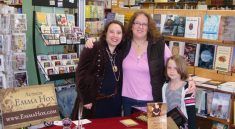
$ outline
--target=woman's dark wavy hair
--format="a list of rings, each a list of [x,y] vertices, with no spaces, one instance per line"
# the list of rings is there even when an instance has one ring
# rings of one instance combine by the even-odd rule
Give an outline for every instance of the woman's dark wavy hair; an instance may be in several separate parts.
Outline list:
[[[136,17],[142,14],[146,16],[148,20],[148,25],[147,40],[150,41],[157,41],[158,38],[161,37],[160,32],[157,30],[156,25],[156,24],[152,18],[149,14],[143,11],[139,11],[135,12],[128,23],[127,29],[125,37],[126,41],[131,41],[133,38],[132,25],[133,27]]]
[[[99,43],[103,45],[107,45],[106,36],[108,29],[111,24],[116,24],[120,26],[122,30],[123,36],[120,44],[117,45],[116,49],[120,49],[123,45],[123,38],[125,34],[125,30],[123,25],[120,21],[114,20],[110,22],[105,25],[104,29],[100,35],[99,39]]]

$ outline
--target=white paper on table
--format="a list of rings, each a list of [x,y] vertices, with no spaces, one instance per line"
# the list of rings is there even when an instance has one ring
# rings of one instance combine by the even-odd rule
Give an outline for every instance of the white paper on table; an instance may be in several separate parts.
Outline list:
[[[87,119],[82,119],[81,122],[83,125],[86,124],[91,123],[91,121]],[[76,125],[78,125],[78,120],[72,122]]]
[[[87,119],[83,119],[81,120],[82,124],[86,124],[91,123],[91,121]],[[62,121],[54,121],[54,125],[61,126],[63,126]],[[78,125],[78,120],[74,121],[71,121],[76,125]]]

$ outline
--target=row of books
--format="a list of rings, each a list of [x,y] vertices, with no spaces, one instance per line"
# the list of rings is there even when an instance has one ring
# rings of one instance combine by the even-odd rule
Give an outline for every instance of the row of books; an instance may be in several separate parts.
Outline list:
[[[196,81],[196,85],[198,85],[204,87],[213,89],[217,89],[228,92],[234,93],[235,91],[235,82],[223,82],[215,80],[210,80],[212,79],[201,77],[195,76],[192,78]]]
[[[36,15],[37,23],[40,27],[42,25],[51,26],[75,26],[75,16],[72,14],[59,14],[51,13],[37,12]]]
[[[235,1],[233,0],[208,0],[206,1],[207,5],[233,5],[234,2],[235,4]]]
[[[235,51],[234,47],[224,46],[219,46],[207,44],[195,44],[182,42],[174,41],[170,41],[169,43],[169,47],[172,52],[173,55],[177,55],[178,54],[183,56],[187,59],[188,63],[188,65],[193,66],[197,66],[202,68],[213,69],[220,71],[227,72],[235,72]]]
[[[153,17],[156,23],[156,25],[159,29],[163,35],[170,35],[183,37],[190,38],[200,38],[201,36],[200,34],[202,33],[202,38],[205,39],[218,40],[231,41],[235,41],[235,32],[233,28],[235,27],[235,16],[230,16],[210,15],[205,15],[204,18],[202,30],[200,30],[201,22],[201,17],[188,17],[175,15],[171,14],[171,15],[158,14],[154,14]]]
[[[86,5],[85,10],[85,18],[95,18],[102,19],[103,21],[104,17],[104,6],[100,5]]]
[[[218,92],[214,92],[210,90],[200,89],[202,88],[197,88],[196,95],[196,109],[198,114],[204,116],[209,116],[218,118],[222,119],[229,120],[230,116],[230,104],[232,100],[231,99],[231,94]]]
[[[22,0],[4,0],[3,2],[10,5],[22,5]]]

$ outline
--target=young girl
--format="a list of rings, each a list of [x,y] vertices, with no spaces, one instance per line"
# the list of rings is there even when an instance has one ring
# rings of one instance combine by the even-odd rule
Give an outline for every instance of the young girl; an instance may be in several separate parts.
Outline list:
[[[178,106],[184,114],[188,119],[188,127],[181,127],[184,129],[196,129],[195,116],[196,118],[195,105],[195,98],[191,97],[191,94],[185,94],[188,89],[188,82],[186,81],[188,78],[188,74],[187,69],[186,62],[183,57],[178,55],[174,55],[167,60],[166,67],[166,76],[169,81],[164,83],[162,90],[162,94],[163,102],[166,102],[168,111],[169,111]]]

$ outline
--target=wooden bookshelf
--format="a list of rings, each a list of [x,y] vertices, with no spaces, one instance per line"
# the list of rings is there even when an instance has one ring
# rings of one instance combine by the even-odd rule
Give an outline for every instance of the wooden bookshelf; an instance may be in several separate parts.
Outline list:
[[[200,30],[200,32],[199,37],[201,37],[202,33],[204,17],[206,14],[211,15],[231,16],[235,16],[235,10],[195,10],[175,9],[140,9],[150,14],[173,14],[181,16],[201,17]],[[210,89],[206,88],[206,89],[218,92],[226,93],[231,94],[232,98],[231,99],[230,113],[230,117],[228,121],[226,120],[208,116],[205,118],[201,117],[197,117],[198,128],[199,126],[200,128],[201,129],[207,129],[211,128],[213,121],[219,122],[223,124],[225,124],[229,126],[229,128],[235,128],[235,126],[233,122],[234,113],[234,93],[224,91],[217,89]],[[210,69],[201,68],[192,66],[188,66],[188,70],[190,74],[192,74],[203,77],[207,78],[211,78],[213,80],[217,80],[222,82],[229,81],[235,81],[235,73],[227,72],[228,73],[223,73],[216,70]],[[189,38],[180,37],[172,36],[164,36],[165,40],[168,41],[179,41],[191,43],[210,44],[216,45],[227,46],[235,47],[235,41],[230,41],[212,40],[204,39],[200,38],[195,39]],[[112,11],[113,13],[117,13],[125,15],[128,11],[128,15],[132,14],[136,11],[139,11],[139,9],[121,8],[113,8]],[[204,88],[206,87],[201,87]]]

